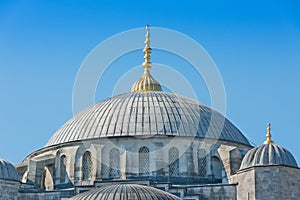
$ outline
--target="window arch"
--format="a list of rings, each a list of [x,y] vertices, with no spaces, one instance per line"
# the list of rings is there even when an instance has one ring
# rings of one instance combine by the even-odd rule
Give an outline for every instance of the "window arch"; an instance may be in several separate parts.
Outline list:
[[[110,150],[109,156],[110,160],[109,165],[110,165],[109,176],[111,178],[115,178],[120,177],[120,151],[118,149],[114,148]]]
[[[52,190],[54,189],[54,185],[52,175],[49,170],[47,166],[45,168],[44,166],[44,170],[41,178],[41,183],[40,187],[45,190]]]
[[[66,167],[67,159],[65,155],[62,155],[60,158],[60,162],[59,166],[60,168],[59,175],[60,183],[64,183],[66,182],[66,178],[67,174]]]
[[[198,152],[198,172],[200,177],[205,177],[207,173],[207,153],[205,149],[199,149]]]
[[[87,151],[83,154],[82,163],[82,179],[85,180],[90,180],[92,177],[92,164],[93,166],[91,154],[89,151]]]
[[[149,175],[150,173],[149,155],[149,148],[145,146],[144,146],[139,149],[139,175]]]
[[[171,149],[170,148],[168,153],[169,161],[169,176],[178,176],[179,174],[179,152],[177,148],[173,147]]]
[[[215,179],[222,179],[222,166],[221,162],[219,158],[215,156],[213,156],[212,159],[212,167],[213,175]]]

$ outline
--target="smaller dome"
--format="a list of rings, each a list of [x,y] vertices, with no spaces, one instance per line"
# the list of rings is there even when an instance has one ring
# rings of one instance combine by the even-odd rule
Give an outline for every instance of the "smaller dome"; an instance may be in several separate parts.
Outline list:
[[[255,166],[272,165],[281,165],[294,167],[298,167],[296,162],[292,154],[287,150],[283,147],[271,143],[269,144],[265,144],[261,146],[251,149],[245,156],[241,164],[240,170]]]
[[[4,179],[8,180],[19,181],[18,173],[14,166],[12,164],[5,160],[0,158],[0,179]]]
[[[79,194],[71,198],[71,200],[91,199],[104,200],[110,199],[123,200],[175,200],[179,200],[180,198],[167,192],[148,186],[139,185],[135,184],[118,184],[116,185],[111,185],[98,188]]]
[[[285,166],[298,167],[296,162],[293,156],[289,151],[282,147],[274,144],[274,143],[271,138],[272,137],[271,132],[271,125],[272,124],[268,123],[266,138],[264,145],[254,148],[247,152],[247,153],[243,159],[241,165],[240,170],[255,166],[274,165],[281,165]]]

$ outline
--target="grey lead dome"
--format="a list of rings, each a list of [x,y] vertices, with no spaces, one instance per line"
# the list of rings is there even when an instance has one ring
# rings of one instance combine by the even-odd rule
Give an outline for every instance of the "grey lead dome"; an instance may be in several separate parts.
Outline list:
[[[47,145],[50,146],[67,142],[117,136],[152,136],[156,135],[175,136],[185,136],[217,139],[234,142],[251,146],[246,138],[232,123],[219,113],[207,107],[192,99],[175,94],[166,92],[152,91],[148,92],[132,92],[116,96],[100,102],[82,111],[67,122],[52,136]]]
[[[241,165],[240,169],[244,169],[255,166],[272,165],[281,165],[294,167],[298,167],[296,162],[292,154],[287,150],[283,147],[273,144],[264,144],[264,145],[254,148],[247,152],[241,164]]]
[[[18,173],[14,166],[12,164],[5,160],[0,158],[0,179],[11,180],[15,181],[19,181]]]
[[[75,196],[70,200],[86,200],[90,199],[103,200],[180,200],[180,198],[167,192],[152,187],[133,184],[121,184],[117,185],[112,185],[106,186],[99,188],[94,189],[84,193]]]

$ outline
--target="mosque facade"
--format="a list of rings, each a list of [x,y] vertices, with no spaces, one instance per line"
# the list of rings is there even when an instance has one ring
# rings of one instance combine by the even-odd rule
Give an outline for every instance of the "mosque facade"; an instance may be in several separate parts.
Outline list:
[[[21,163],[14,166],[5,160],[0,159],[0,199],[47,199],[51,200],[68,199],[146,199],[224,200],[259,200],[300,199],[300,170],[293,156],[287,149],[276,144],[272,141],[270,124],[268,125],[265,143],[261,146],[253,147],[248,140],[236,126],[218,112],[194,100],[180,95],[162,91],[162,87],[153,77],[150,72],[152,65],[150,61],[152,50],[150,46],[150,30],[147,26],[144,53],[144,72],[140,79],[135,82],[131,92],[115,96],[95,104],[85,109],[65,123],[50,139],[45,147],[34,152],[27,156]]]

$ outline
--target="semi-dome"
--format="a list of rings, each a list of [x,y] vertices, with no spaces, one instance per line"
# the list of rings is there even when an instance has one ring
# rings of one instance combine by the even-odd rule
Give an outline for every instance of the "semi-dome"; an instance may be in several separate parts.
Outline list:
[[[80,200],[89,199],[106,200],[110,199],[119,200],[179,200],[180,198],[167,192],[148,186],[144,186],[135,184],[119,184],[117,185],[112,185],[106,186],[99,188],[93,189],[87,192],[74,196],[71,200]]]
[[[156,91],[149,91],[147,92],[132,92],[116,96],[100,102],[84,110],[72,118],[67,122],[52,136],[47,145],[48,146],[69,142],[90,139],[120,136],[153,136],[157,135],[170,136],[186,136],[216,139],[235,142],[246,145],[250,145],[245,136],[228,120],[224,116],[208,107],[201,104],[195,100],[171,93]]]
[[[274,165],[280,165],[294,167],[298,167],[296,161],[291,153],[286,149],[285,148],[275,144],[274,143],[271,139],[270,126],[270,124],[268,124],[268,128],[267,139],[264,143],[264,145],[256,147],[247,152],[247,153],[243,159],[241,165],[240,169],[244,169],[255,166]]]
[[[10,180],[15,181],[19,181],[18,173],[14,166],[12,164],[5,160],[0,158],[0,179]]]

